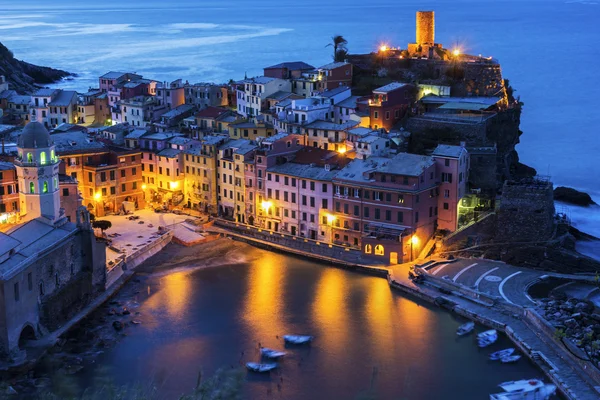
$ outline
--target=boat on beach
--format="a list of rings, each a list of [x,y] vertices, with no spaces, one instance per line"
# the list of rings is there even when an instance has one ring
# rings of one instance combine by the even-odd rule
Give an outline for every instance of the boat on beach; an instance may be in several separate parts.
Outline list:
[[[278,364],[276,363],[263,363],[248,362],[246,365],[247,369],[253,372],[264,373],[269,372],[276,368],[277,368]]]
[[[495,360],[499,360],[505,357],[511,356],[514,353],[515,349],[513,348],[509,348],[507,349],[501,350],[490,354],[489,359],[495,361]]]
[[[475,326],[475,323],[471,321],[470,321],[458,327],[457,331],[457,335],[462,336],[466,335],[473,331]]]
[[[305,344],[310,342],[313,340],[313,336],[305,335],[284,335],[283,338],[286,343],[295,344]]]
[[[261,348],[260,351],[262,356],[267,358],[274,359],[280,358],[286,355],[286,352],[274,350],[275,349],[265,348]]]
[[[545,400],[550,398],[556,391],[556,386],[552,384],[546,384],[542,381],[538,379],[531,379],[525,380],[504,382],[499,385],[505,392],[494,394],[490,394],[490,400]]]

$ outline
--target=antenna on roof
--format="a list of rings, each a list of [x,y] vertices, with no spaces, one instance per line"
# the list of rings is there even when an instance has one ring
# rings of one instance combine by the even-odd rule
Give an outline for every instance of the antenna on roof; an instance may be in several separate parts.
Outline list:
[[[247,80],[248,79],[247,75],[247,71],[245,71],[245,74],[244,79]]]

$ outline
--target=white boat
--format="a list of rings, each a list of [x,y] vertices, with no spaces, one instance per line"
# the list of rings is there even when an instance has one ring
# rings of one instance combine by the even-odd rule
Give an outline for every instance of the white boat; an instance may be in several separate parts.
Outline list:
[[[496,336],[497,338],[498,334],[496,330],[489,330],[478,334],[477,337],[479,339],[483,339]]]
[[[274,369],[277,368],[278,364],[276,363],[263,363],[247,362],[246,365],[247,369],[253,372],[257,372],[262,373],[269,372]]]
[[[502,363],[513,363],[518,361],[521,357],[520,355],[512,355],[510,356],[502,357],[501,360]]]
[[[283,337],[285,342],[293,344],[303,344],[308,343],[313,340],[313,336],[303,335],[284,335]]]
[[[457,329],[457,335],[462,336],[468,334],[473,331],[475,326],[474,322],[468,322],[458,327],[460,328]]]
[[[282,357],[287,354],[286,353],[286,352],[274,350],[275,349],[265,348],[261,348],[260,351],[261,351],[261,355],[267,358],[274,359],[276,359]]]
[[[501,350],[490,354],[489,359],[492,360],[499,360],[505,357],[511,356],[514,353],[515,349],[513,348],[509,348],[507,349]]]
[[[499,385],[504,391],[503,393],[494,394],[490,394],[490,400],[546,400],[556,392],[556,386],[552,384],[546,384],[542,381],[538,379],[532,379],[528,380],[522,380],[505,382]]]

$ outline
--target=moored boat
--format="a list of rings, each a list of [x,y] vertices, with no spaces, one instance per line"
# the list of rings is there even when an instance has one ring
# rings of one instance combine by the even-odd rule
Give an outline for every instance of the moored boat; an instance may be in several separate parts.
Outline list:
[[[313,336],[305,335],[284,335],[283,337],[285,342],[293,344],[303,344],[311,342],[313,338]]]
[[[499,360],[505,357],[511,356],[514,353],[515,349],[513,348],[509,348],[507,349],[501,350],[490,354],[489,359],[492,360]]]
[[[277,368],[278,364],[276,363],[263,363],[248,362],[246,365],[247,369],[253,372],[265,373]]]
[[[265,348],[261,348],[261,354],[262,356],[267,358],[276,359],[282,357],[287,354],[286,353],[286,352],[274,350],[275,349]]]
[[[510,356],[502,357],[501,360],[502,363],[513,363],[518,361],[521,357],[520,355],[512,355]]]
[[[497,341],[498,337],[497,331],[495,330],[488,330],[477,335],[478,345],[480,347],[486,347],[492,344]]]
[[[474,322],[470,321],[472,322],[468,322],[458,327],[457,331],[457,335],[462,336],[466,335],[473,331],[475,326]]]
[[[496,394],[490,394],[490,400],[546,400],[556,392],[556,386],[552,384],[546,384],[542,381],[538,379],[532,379],[528,380],[522,380],[505,382],[499,385],[504,391],[504,392]]]

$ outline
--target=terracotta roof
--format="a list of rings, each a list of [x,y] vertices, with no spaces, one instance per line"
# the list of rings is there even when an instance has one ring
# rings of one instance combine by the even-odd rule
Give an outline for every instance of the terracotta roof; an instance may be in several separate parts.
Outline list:
[[[208,107],[196,113],[196,117],[203,118],[216,118],[229,110],[222,108],[211,106]]]

